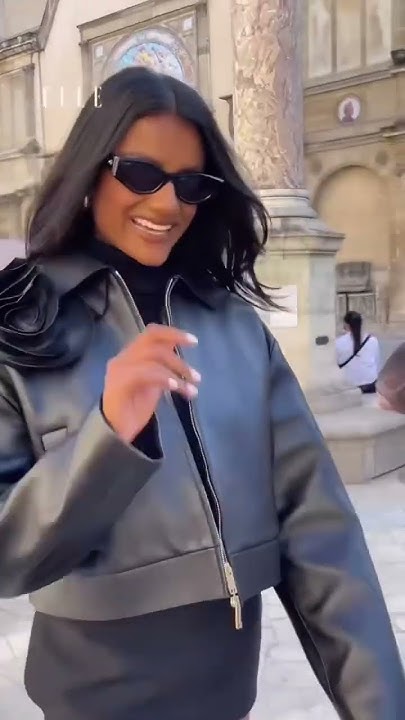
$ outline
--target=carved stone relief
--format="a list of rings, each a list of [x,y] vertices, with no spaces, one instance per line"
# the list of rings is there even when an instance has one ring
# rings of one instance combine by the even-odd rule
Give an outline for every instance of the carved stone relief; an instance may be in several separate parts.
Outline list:
[[[237,148],[252,176],[255,186],[259,188],[303,188],[303,130],[302,49],[300,41],[303,27],[303,3],[298,3],[294,0],[232,0],[232,13],[234,48],[234,135]]]

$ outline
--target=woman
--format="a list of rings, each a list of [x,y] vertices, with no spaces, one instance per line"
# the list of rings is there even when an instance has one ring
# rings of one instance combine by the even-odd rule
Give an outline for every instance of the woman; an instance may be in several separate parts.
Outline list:
[[[396,348],[396,349],[388,359],[379,374],[376,386],[379,404],[382,409],[390,410],[405,414],[405,342]]]
[[[375,336],[364,334],[363,329],[362,316],[354,311],[348,311],[344,318],[344,325],[345,333],[336,339],[336,352],[338,365],[344,372],[347,382],[351,385],[358,388],[365,394],[374,394],[376,390],[376,381],[378,374],[380,353],[378,340]]]
[[[405,681],[387,611],[357,518],[291,370],[252,306],[269,302],[253,267],[267,240],[267,218],[261,203],[245,184],[205,102],[192,89],[171,78],[133,67],[107,80],[101,88],[101,109],[88,100],[39,195],[27,237],[28,262],[14,264],[1,274],[1,343],[0,474],[4,497],[0,518],[0,591],[5,598],[30,592],[35,614],[26,671],[27,693],[51,720],[241,720],[254,705],[259,661],[262,590],[275,587],[289,614],[315,672],[342,719],[397,720],[405,705]]]

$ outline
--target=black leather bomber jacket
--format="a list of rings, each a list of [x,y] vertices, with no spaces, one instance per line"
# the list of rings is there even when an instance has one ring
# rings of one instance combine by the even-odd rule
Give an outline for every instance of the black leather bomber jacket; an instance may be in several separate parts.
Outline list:
[[[36,266],[16,263],[0,275],[0,597],[30,593],[34,607],[45,613],[67,618],[101,620],[131,617],[189,603],[229,597],[235,610],[246,599],[273,585],[285,606],[314,671],[343,720],[400,720],[405,717],[405,683],[401,662],[380,587],[364,541],[362,529],[297,382],[279,348],[249,304],[221,289],[190,286],[189,299],[175,290],[185,279],[175,277],[166,292],[166,321],[199,336],[199,347],[185,351],[186,358],[204,377],[197,400],[193,404],[193,416],[206,461],[212,495],[221,510],[216,521],[170,396],[163,398],[156,412],[159,454],[153,459],[119,440],[102,417],[100,402],[106,362],[141,331],[140,317],[119,275],[80,255],[47,260]]]

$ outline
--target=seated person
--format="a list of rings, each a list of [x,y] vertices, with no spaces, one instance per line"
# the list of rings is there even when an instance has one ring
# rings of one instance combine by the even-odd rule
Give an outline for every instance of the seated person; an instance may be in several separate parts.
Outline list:
[[[336,339],[336,356],[338,365],[343,371],[347,382],[354,387],[359,387],[364,394],[374,394],[376,390],[376,380],[378,375],[380,354],[378,339],[373,335],[365,333],[363,329],[363,321],[361,315],[354,311],[348,311],[344,318],[344,327],[345,333]]]

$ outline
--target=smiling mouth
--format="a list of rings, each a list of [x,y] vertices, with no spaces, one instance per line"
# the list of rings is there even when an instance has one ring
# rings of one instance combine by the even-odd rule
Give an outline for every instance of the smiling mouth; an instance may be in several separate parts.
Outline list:
[[[148,220],[141,218],[131,218],[131,222],[137,227],[147,232],[152,235],[157,236],[162,236],[166,234],[171,231],[174,226],[169,224],[163,225],[154,223]]]

